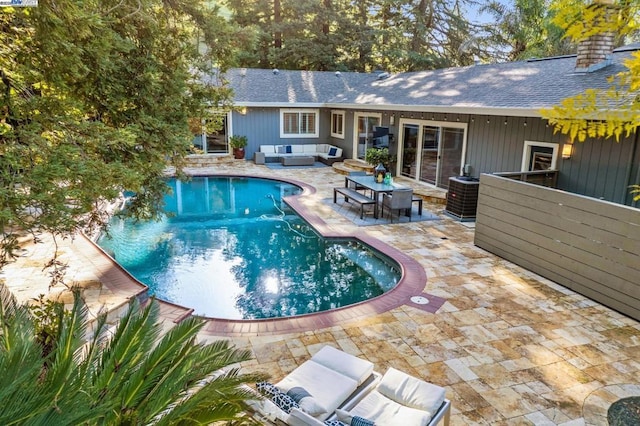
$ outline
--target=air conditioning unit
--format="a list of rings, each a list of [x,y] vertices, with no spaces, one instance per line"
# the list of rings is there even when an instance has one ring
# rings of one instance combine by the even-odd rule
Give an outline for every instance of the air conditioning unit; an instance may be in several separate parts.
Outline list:
[[[449,179],[449,187],[447,195],[447,201],[445,209],[445,213],[452,217],[461,221],[468,221],[475,220],[476,216],[479,187],[479,179],[467,177],[453,177]]]

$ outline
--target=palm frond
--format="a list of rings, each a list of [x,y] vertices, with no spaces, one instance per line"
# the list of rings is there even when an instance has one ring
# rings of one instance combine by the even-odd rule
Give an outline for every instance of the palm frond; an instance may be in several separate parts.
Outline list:
[[[26,307],[18,305],[16,300],[4,284],[0,284],[0,321],[2,329],[0,336],[0,402],[0,424],[6,425],[23,423],[32,415],[46,409],[49,397],[42,389],[38,389],[33,385],[39,382],[43,367],[41,347],[37,342],[34,331],[34,324]]]
[[[102,351],[99,362],[93,366],[92,377],[92,387],[97,391],[96,395],[99,399],[113,392],[118,392],[122,385],[136,369],[157,338],[160,332],[160,325],[157,320],[158,319],[159,309],[156,303],[151,303],[140,311],[139,304],[134,298],[130,304],[127,313],[120,319],[114,335]]]

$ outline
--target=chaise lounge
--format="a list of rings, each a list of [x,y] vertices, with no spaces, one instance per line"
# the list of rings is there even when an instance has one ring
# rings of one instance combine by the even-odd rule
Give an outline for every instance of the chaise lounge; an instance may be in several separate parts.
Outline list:
[[[444,419],[445,426],[449,424],[451,402],[445,399],[445,389],[408,375],[391,367],[381,379],[381,375],[373,371],[373,364],[329,346],[325,346],[309,360],[304,363],[275,385],[263,382],[257,385],[258,389],[266,398],[252,403],[253,408],[268,420],[293,426],[314,426],[364,424],[391,426],[435,425]]]
[[[330,419],[335,419],[346,425],[350,425],[355,417],[369,421],[376,425],[393,426],[421,426],[436,425],[443,419],[445,426],[449,426],[451,402],[445,398],[445,389],[411,376],[393,368],[389,368],[373,391],[368,393],[360,400],[355,399],[349,402],[341,409],[337,409],[335,415]]]
[[[348,401],[370,390],[376,385],[381,375],[374,373],[372,363],[336,349],[330,346],[325,346],[279,382],[274,384],[264,383],[257,384],[258,391],[266,397],[259,401],[255,401],[251,404],[254,409],[268,420],[282,423],[293,426],[299,425],[320,424]],[[297,400],[294,405],[290,399]]]

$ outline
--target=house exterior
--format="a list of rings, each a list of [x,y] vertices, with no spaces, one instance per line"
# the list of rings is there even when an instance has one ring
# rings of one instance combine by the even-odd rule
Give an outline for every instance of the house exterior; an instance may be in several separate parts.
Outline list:
[[[640,43],[616,49],[591,64],[576,65],[582,58],[572,55],[507,63],[481,65],[400,74],[298,71],[251,69],[231,69],[224,76],[234,93],[235,110],[225,117],[225,129],[218,135],[197,137],[198,145],[209,153],[228,152],[225,140],[230,135],[248,136],[247,158],[251,158],[261,145],[328,143],[342,148],[344,158],[363,158],[367,148],[386,145],[397,158],[393,173],[443,188],[448,188],[449,178],[465,174],[477,178],[483,173],[557,169],[557,188],[574,193],[635,207],[627,186],[640,182],[640,149],[637,132],[618,141],[595,139],[573,145],[566,135],[558,134],[540,115],[540,110],[557,104],[564,98],[578,94],[589,88],[608,88],[608,77],[626,69],[622,62],[640,48]]]

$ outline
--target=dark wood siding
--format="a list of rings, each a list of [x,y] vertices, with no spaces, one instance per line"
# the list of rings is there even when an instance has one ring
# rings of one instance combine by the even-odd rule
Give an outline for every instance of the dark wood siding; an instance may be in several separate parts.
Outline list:
[[[559,172],[558,188],[579,194],[623,204],[631,204],[631,199],[628,194],[628,185],[640,182],[640,156],[636,134],[626,138],[621,138],[620,143],[613,140],[590,139],[582,143],[576,142],[573,147],[573,154],[570,160],[558,159],[557,167]],[[563,145],[568,139],[567,135],[554,134],[552,127],[547,125],[546,121],[539,118],[472,116],[469,125],[466,163],[471,164],[476,177],[483,173],[520,171],[525,141],[558,143],[561,151]]]
[[[480,247],[640,321],[640,210],[634,208],[491,175],[481,175],[475,235],[475,244]]]
[[[253,153],[259,150],[259,146],[265,144],[277,145],[286,144],[305,144],[332,143],[334,140],[330,136],[330,111],[326,109],[319,109],[318,125],[319,125],[319,138],[280,138],[280,108],[247,108],[247,113],[244,115],[233,112],[232,129],[233,133],[237,135],[246,135],[248,138],[248,145],[246,149],[248,159],[253,158]],[[337,145],[342,147],[343,141]],[[334,141],[340,141],[338,138]]]
[[[569,137],[554,132],[544,119],[530,117],[522,117],[452,114],[406,111],[370,111],[382,113],[382,125],[388,125],[391,115],[395,117],[395,124],[389,128],[396,140],[389,149],[396,154],[399,129],[398,124],[403,117],[440,121],[464,122],[468,123],[466,159],[464,163],[472,165],[472,176],[477,177],[482,173],[507,172],[520,171],[525,141],[558,143],[560,150]],[[640,182],[640,149],[637,134],[617,141],[613,140],[588,140],[582,143],[576,142],[573,147],[573,155],[569,160],[558,159],[558,188],[575,193],[618,203],[632,205],[632,198],[629,194],[629,185]],[[330,108],[320,108],[320,137],[313,139],[280,139],[279,134],[279,108],[248,108],[246,116],[234,112],[232,129],[235,134],[243,134],[248,136],[247,158],[252,158],[253,153],[262,144],[307,143],[331,143],[344,149],[344,158],[352,158],[354,110],[345,109],[345,139],[330,137]]]

